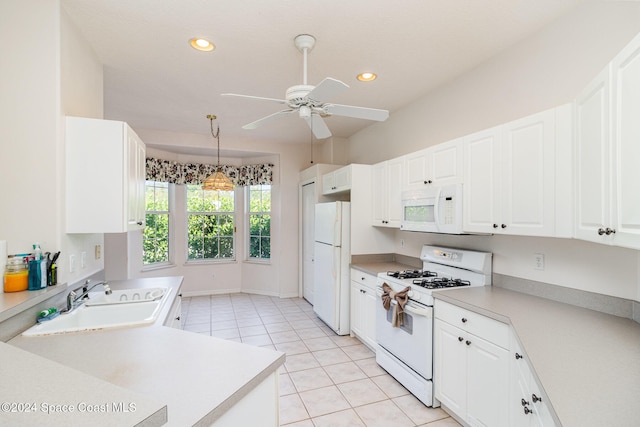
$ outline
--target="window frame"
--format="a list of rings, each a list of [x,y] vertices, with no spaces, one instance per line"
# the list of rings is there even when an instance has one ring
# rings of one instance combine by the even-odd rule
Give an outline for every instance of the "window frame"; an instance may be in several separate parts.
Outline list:
[[[236,237],[237,225],[237,203],[235,190],[228,191],[232,195],[233,205],[233,211],[189,211],[189,204],[190,187],[201,187],[198,185],[193,185],[185,184],[184,189],[185,193],[184,198],[184,220],[185,244],[184,248],[185,264],[205,264],[228,263],[233,263],[237,262],[237,241]],[[203,258],[189,258],[191,236],[189,232],[190,218],[193,215],[216,216],[231,216],[232,220],[232,231],[230,236],[217,234],[216,236],[219,240],[222,237],[231,237],[233,257]],[[199,188],[203,192],[214,192],[212,191],[206,191]],[[206,238],[203,234],[202,239]]]
[[[259,184],[255,185],[249,185],[245,187],[245,214],[244,223],[246,231],[245,236],[245,261],[251,263],[270,264],[273,255],[272,250],[273,233],[272,232],[272,221],[273,216],[272,211],[272,205],[273,185],[269,184]],[[251,215],[269,215],[269,257],[251,257],[251,238],[253,237],[251,233]],[[251,211],[251,190],[256,187],[260,187],[260,191],[269,191],[269,210]],[[257,237],[263,238],[262,233]],[[268,190],[264,190],[263,187],[268,187]]]

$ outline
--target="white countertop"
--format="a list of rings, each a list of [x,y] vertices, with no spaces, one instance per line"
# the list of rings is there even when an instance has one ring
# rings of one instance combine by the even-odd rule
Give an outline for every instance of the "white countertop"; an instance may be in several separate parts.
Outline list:
[[[433,292],[434,297],[463,307],[492,318],[512,325],[527,357],[556,414],[564,427],[639,426],[640,422],[637,406],[640,401],[640,325],[632,320],[495,287],[488,286],[475,288],[460,288]]]
[[[16,337],[8,343],[62,365],[70,366],[87,375],[120,387],[167,405],[168,426],[209,425],[277,369],[285,361],[284,353],[161,326],[164,317],[162,313],[158,323],[152,326],[66,334],[40,337]],[[171,285],[177,292],[181,278],[164,278],[165,282],[159,283],[157,279],[144,279],[122,282],[109,282],[112,289],[123,287],[150,287]],[[39,391],[37,384],[46,383],[46,378],[33,378],[35,391]]]

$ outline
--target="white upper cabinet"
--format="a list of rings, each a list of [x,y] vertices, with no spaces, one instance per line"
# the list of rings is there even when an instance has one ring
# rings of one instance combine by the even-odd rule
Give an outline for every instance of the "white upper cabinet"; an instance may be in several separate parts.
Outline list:
[[[570,184],[572,175],[565,170],[571,170],[570,106],[562,106],[464,137],[464,230],[470,232],[540,236],[570,236],[570,227],[559,221],[571,206]]]
[[[640,198],[639,194],[640,170],[640,106],[640,36],[638,36],[617,55],[614,59],[579,96],[575,102],[576,128],[576,206],[575,237],[596,242],[640,249]]]
[[[414,190],[423,188],[430,185],[445,185],[461,183],[463,179],[462,164],[462,139],[458,139],[439,144],[404,156],[404,162],[403,167],[404,171],[403,176],[402,190]]]
[[[385,227],[400,228],[402,210],[401,205],[401,191],[403,158],[397,158],[391,160],[382,162],[372,166],[372,225]]]
[[[66,233],[115,233],[144,228],[145,220],[144,193],[145,173],[145,145],[130,127],[125,122],[73,117],[66,117],[66,162]]]
[[[322,181],[323,195],[343,192],[351,190],[351,166],[345,166],[322,176]]]

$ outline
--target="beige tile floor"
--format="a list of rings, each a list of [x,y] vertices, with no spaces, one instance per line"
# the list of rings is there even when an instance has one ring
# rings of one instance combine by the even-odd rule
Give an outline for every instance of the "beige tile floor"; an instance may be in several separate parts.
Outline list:
[[[357,339],[349,336],[338,336],[315,315],[311,305],[303,299],[295,298],[284,299],[246,294],[223,295],[183,298],[183,330],[278,350],[286,353],[286,362],[280,369],[280,426],[294,427],[391,426],[397,427],[410,426],[449,427],[460,425],[441,409],[427,408],[375,362],[375,354]]]

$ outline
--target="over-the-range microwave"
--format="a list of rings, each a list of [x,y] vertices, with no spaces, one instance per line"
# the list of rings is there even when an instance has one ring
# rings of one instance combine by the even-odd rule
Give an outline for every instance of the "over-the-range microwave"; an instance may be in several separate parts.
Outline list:
[[[462,183],[448,186],[439,186],[402,192],[402,209],[401,230],[453,234],[463,234],[462,205]]]

